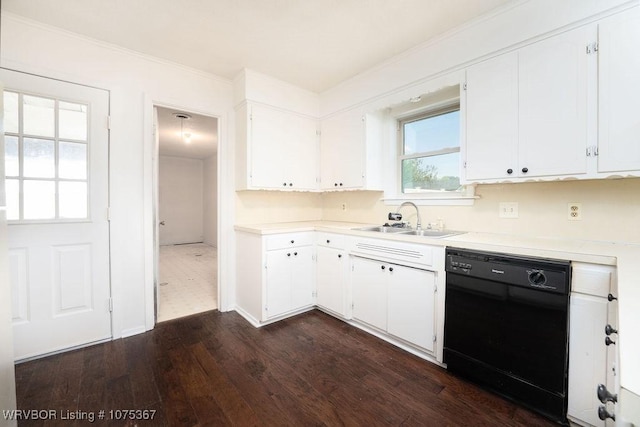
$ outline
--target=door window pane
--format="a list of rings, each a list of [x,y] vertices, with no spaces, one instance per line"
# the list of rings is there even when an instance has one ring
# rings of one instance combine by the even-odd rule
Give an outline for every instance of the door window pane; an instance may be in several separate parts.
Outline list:
[[[5,176],[19,176],[19,147],[18,138],[13,136],[5,136]]]
[[[28,135],[48,137],[55,137],[55,101],[51,99],[27,95],[23,95],[23,132]]]
[[[19,94],[14,92],[10,92],[4,91],[4,132],[17,133],[19,132],[19,111],[18,107],[19,103]]]
[[[59,182],[59,218],[70,218],[74,219],[85,218],[87,217],[87,186],[86,182]]]
[[[87,137],[87,106],[80,104],[64,102],[60,101],[59,104],[59,138],[64,139],[69,139],[86,141]]]
[[[49,178],[55,177],[55,142],[50,140],[45,140],[28,138],[24,138],[24,171],[23,175],[26,177]]]
[[[24,180],[23,187],[24,192],[23,196],[24,204],[24,219],[51,219],[55,218],[55,181],[40,181]]]
[[[59,142],[59,177],[67,179],[86,179],[87,175],[87,148],[86,144],[65,142]]]
[[[19,202],[20,198],[19,193],[19,181],[15,179],[7,179],[5,182],[6,195],[7,215],[7,220],[16,220],[20,219],[19,208]]]

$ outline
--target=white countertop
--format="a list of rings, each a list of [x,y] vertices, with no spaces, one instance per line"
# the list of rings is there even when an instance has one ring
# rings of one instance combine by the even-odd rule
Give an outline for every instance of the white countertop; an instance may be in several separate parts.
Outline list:
[[[502,234],[470,232],[442,238],[434,238],[355,230],[357,228],[378,224],[367,224],[344,222],[320,221],[304,221],[300,222],[240,225],[235,226],[236,231],[265,235],[292,232],[316,231],[331,232],[364,237],[372,237],[416,243],[420,243],[508,253],[513,254],[551,258],[606,265],[617,266],[619,324],[617,329],[622,331],[618,341],[620,355],[620,382],[622,387],[640,396],[640,333],[636,333],[640,326],[640,245],[623,243],[513,236]]]

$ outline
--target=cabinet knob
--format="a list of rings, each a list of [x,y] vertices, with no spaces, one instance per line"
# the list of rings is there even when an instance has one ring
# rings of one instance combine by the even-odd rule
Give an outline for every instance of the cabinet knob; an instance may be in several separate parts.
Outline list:
[[[389,270],[391,272],[393,272],[393,267],[390,267]]]
[[[293,184],[291,183],[289,183],[290,188]]]
[[[382,270],[385,270],[385,266],[383,264],[381,267]]]
[[[614,344],[614,345],[617,343],[612,340],[611,339],[611,338],[607,336],[606,338],[605,336],[605,345],[610,346],[608,345]]]
[[[343,183],[339,183],[339,186],[343,186]]]
[[[326,243],[329,244],[330,242],[329,238],[328,240],[327,238]]]
[[[608,336],[614,333],[617,334],[618,332],[617,330],[613,328],[610,324],[607,324],[605,327],[605,334]]]
[[[296,252],[294,252],[294,256],[297,256],[299,254]]]
[[[342,258],[342,254],[338,254],[338,258]]]
[[[607,297],[608,301],[610,301],[610,302],[614,300],[617,300],[617,298],[610,293],[609,293]]]
[[[287,256],[290,257],[291,255],[291,253],[287,253]]]
[[[508,168],[510,169],[507,169],[507,174],[511,174],[513,173],[513,169],[512,168]]]
[[[285,186],[286,188],[287,184],[286,182],[282,184],[284,185],[282,186]]]
[[[293,240],[290,241],[292,245],[293,244],[296,242]]]
[[[607,418],[611,418],[614,422],[615,420],[615,415],[611,413],[609,413],[604,405],[600,405],[598,409],[598,417],[603,421],[607,419]]]
[[[601,403],[605,403],[609,401],[615,403],[617,403],[617,394],[613,394],[609,392],[605,385],[601,384],[600,383],[597,387],[597,396]]]
[[[334,186],[337,187],[338,185],[338,183],[334,183]]]
[[[522,173],[526,173],[528,172],[528,168],[527,167],[523,167],[525,168],[522,168]]]

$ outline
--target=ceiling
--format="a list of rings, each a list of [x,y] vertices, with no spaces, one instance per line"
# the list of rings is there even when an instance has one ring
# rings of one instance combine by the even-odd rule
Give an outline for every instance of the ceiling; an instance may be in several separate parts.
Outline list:
[[[2,10],[135,51],[168,60],[230,79],[235,78],[244,67],[319,93],[421,43],[505,4],[519,0],[185,0],[1,0]]]
[[[216,154],[218,138],[218,127],[216,118],[191,113],[186,113],[190,118],[182,121],[173,114],[178,113],[185,114],[183,111],[161,107],[157,107],[158,115],[159,143],[159,155],[166,156],[184,157],[198,159],[204,159]],[[188,132],[191,140],[187,143],[184,138]]]

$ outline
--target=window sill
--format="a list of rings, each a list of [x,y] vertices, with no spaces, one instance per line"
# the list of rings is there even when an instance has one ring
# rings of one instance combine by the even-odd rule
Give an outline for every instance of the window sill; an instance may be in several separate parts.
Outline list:
[[[385,205],[392,206],[398,206],[404,202],[410,201],[419,206],[434,206],[438,205],[445,206],[473,206],[475,199],[479,199],[479,196],[456,195],[454,196],[417,196],[401,195],[403,196],[386,197],[382,199]]]

